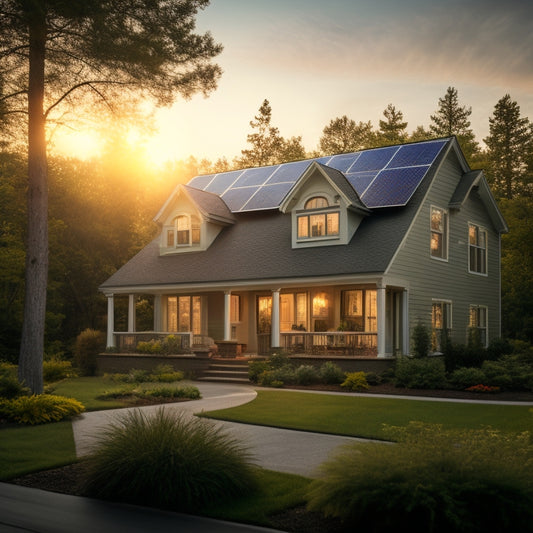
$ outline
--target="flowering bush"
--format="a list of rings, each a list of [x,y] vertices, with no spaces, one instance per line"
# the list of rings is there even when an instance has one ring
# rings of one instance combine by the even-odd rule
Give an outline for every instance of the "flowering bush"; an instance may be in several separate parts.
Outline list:
[[[359,372],[355,372],[347,373],[345,381],[340,386],[352,391],[356,392],[368,390],[369,386],[366,377],[365,372],[361,371]]]
[[[477,384],[477,385],[472,386],[465,389],[466,391],[475,392],[488,393],[499,392],[500,388],[496,386],[489,386],[481,384]]]
[[[77,399],[45,394],[38,394],[40,395],[23,396],[10,400],[0,400],[0,416],[4,416],[7,420],[22,424],[32,424],[30,425],[59,421],[79,414],[84,411],[84,406]]]

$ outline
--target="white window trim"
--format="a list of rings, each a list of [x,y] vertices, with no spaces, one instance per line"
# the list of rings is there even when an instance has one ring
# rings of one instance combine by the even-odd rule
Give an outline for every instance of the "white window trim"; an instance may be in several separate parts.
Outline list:
[[[468,341],[468,329],[475,327],[470,325],[470,315],[472,308],[479,309],[485,309],[485,321],[486,323],[484,328],[476,327],[476,329],[485,329],[485,341],[483,344],[484,348],[488,347],[489,341],[489,309],[487,305],[469,304],[469,312],[468,317],[469,319],[467,331],[467,343]]]
[[[435,205],[431,205],[430,208],[430,255],[431,259],[438,261],[445,262],[449,262],[449,211],[441,207]],[[443,212],[445,218],[445,222],[443,243],[445,247],[445,257],[434,256],[431,251],[431,235],[434,231],[431,225],[431,216],[434,209],[439,210]]]
[[[296,211],[296,228],[297,242],[311,242],[329,240],[339,240],[341,233],[341,218],[340,207],[336,205],[326,207],[313,209],[305,209]],[[326,215],[326,230],[327,228],[327,215],[337,213],[338,213],[338,233],[331,235],[326,234],[319,236],[300,237],[298,233],[299,219],[301,216],[309,217],[313,215],[319,215],[323,214]]]
[[[487,277],[489,269],[488,266],[488,232],[486,228],[482,225],[474,222],[468,222],[467,230],[468,258],[468,272],[474,275]],[[483,231],[485,234],[485,272],[479,272],[471,269],[470,254],[470,249],[472,245],[477,249],[481,247],[470,244],[470,236],[469,234],[470,226],[474,226],[478,228],[478,231]]]

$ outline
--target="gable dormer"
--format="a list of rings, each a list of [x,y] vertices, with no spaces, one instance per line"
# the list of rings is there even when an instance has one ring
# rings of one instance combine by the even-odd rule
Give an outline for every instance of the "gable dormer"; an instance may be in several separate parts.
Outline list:
[[[185,185],[179,185],[174,191],[163,207],[154,219],[161,228],[160,241],[160,255],[201,251],[206,250],[212,243],[224,227],[235,222],[235,218],[218,195],[192,188]]]
[[[340,171],[313,161],[302,175],[296,185],[282,203],[280,207],[281,212],[291,213],[292,221],[292,248],[300,248],[349,244],[363,217],[371,213],[364,205],[353,188]]]

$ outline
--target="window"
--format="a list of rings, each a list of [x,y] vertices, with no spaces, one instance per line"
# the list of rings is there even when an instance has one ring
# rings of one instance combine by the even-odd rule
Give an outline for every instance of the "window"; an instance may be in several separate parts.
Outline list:
[[[488,309],[484,306],[470,305],[469,322],[469,340],[473,341],[472,335],[479,336],[479,340],[484,347],[488,346],[488,319],[487,321]]]
[[[176,297],[168,297],[167,304],[167,328],[169,332],[192,332],[195,334],[201,334],[201,296],[178,296]]]
[[[306,201],[305,206],[305,210],[325,210],[322,212],[315,212],[297,216],[298,239],[303,239],[327,237],[335,237],[339,235],[339,213],[338,208],[330,208],[327,199],[323,197],[313,197]]]
[[[442,352],[444,347],[444,343],[451,334],[452,322],[452,306],[451,302],[445,301],[434,301],[432,305],[432,328],[431,347],[433,352]]]
[[[487,273],[487,234],[485,230],[478,226],[473,224],[469,224],[469,271],[474,273],[485,274]]]
[[[240,322],[240,296],[238,295],[231,294],[230,301],[230,321],[231,323],[235,323]]]
[[[430,244],[431,257],[439,259],[447,260],[448,256],[448,215],[446,210],[431,206],[431,220],[430,224],[431,228],[431,246]]]
[[[200,244],[200,229],[201,225],[199,217],[192,215],[178,215],[173,221],[173,228],[167,230],[167,247],[182,246],[192,246]]]
[[[307,330],[307,293],[284,293],[280,295],[280,331],[303,330]]]
[[[341,318],[344,328],[348,331],[363,331],[372,332],[377,331],[376,309],[377,305],[376,300],[377,294],[376,290],[348,290],[342,292],[342,313]]]

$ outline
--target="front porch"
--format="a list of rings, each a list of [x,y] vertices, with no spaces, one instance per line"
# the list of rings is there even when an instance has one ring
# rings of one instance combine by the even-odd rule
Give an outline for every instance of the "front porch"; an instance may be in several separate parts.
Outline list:
[[[388,285],[380,279],[373,282],[355,284],[308,284],[304,286],[287,286],[268,290],[259,286],[245,288],[217,290],[170,289],[149,295],[152,315],[147,322],[145,313],[139,321],[136,309],[142,309],[146,313],[146,302],[140,294],[108,294],[108,327],[107,340],[108,352],[118,353],[175,354],[194,353],[200,356],[215,355],[226,357],[267,355],[278,349],[292,355],[312,356],[320,358],[344,357],[355,358],[385,358],[409,352],[408,290],[400,285]],[[116,312],[115,299],[120,301],[119,310],[122,314],[117,322],[123,331],[115,331]],[[153,331],[137,331],[139,324],[153,324]]]

